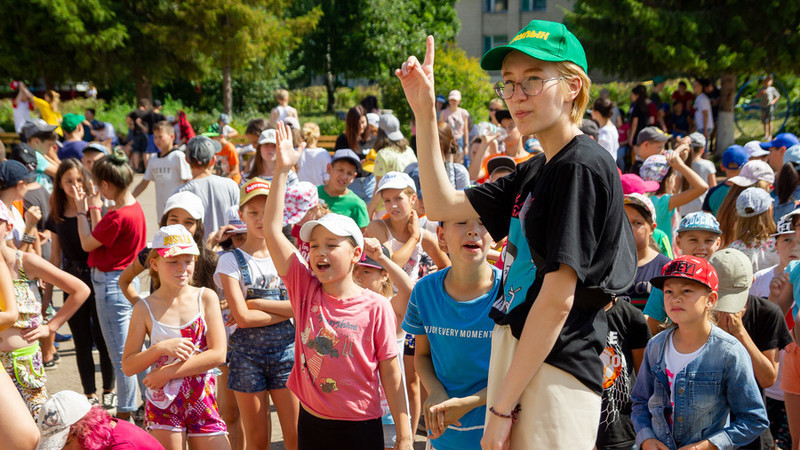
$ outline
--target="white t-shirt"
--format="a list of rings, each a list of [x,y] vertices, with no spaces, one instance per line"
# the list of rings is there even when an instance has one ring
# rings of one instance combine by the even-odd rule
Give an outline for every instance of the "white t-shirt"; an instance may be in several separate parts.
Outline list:
[[[199,197],[203,202],[205,213],[203,220],[206,238],[221,227],[226,224],[226,215],[228,210],[234,205],[238,206],[239,200],[239,187],[232,179],[213,175],[210,176],[191,180],[178,189],[178,191],[188,191],[193,193]]]
[[[14,245],[18,248],[20,247],[22,238],[25,230],[25,223],[23,217],[15,206],[12,205],[8,208],[11,214],[11,223],[13,227],[10,233],[6,234],[6,240],[13,240]]]
[[[231,134],[236,131],[232,126],[226,124],[222,129],[222,133],[226,138]]]
[[[327,170],[327,165],[330,164],[332,158],[329,152],[323,148],[306,148],[301,155],[298,161],[298,169],[297,176],[300,181],[306,181],[316,185],[314,186],[325,184],[329,177]]]
[[[714,164],[710,161],[702,158],[692,162],[691,165],[692,170],[698,174],[702,180],[707,182],[709,175],[717,173]],[[690,213],[701,211],[704,200],[707,194],[707,190],[699,197],[686,204],[679,207],[679,211],[682,216],[685,216]]]
[[[115,130],[112,124],[106,121],[104,129],[95,131],[96,135],[96,140],[101,141],[108,139],[114,139],[115,135]]]
[[[676,350],[673,343],[674,331],[667,341],[666,350],[664,356],[665,360],[666,372],[670,388],[670,395],[672,406],[672,411],[674,411],[675,388],[674,383],[675,376],[678,374],[696,358],[703,350],[706,344],[704,344],[697,350],[688,354],[681,353]]]
[[[702,133],[704,129],[712,129],[714,126],[711,103],[709,99],[705,93],[702,93],[695,98],[694,108],[695,106],[695,123],[699,132]],[[704,125],[703,122],[703,111],[707,111],[707,117],[708,123]]]
[[[619,147],[619,137],[618,130],[610,120],[606,125],[600,128],[598,135],[598,143],[611,154],[612,158],[616,161],[618,156],[617,152]]]
[[[769,298],[770,290],[769,286],[775,275],[774,271],[777,265],[774,265],[758,271],[754,274],[754,280],[750,288],[749,293],[752,295],[763,298]]]
[[[14,126],[17,133],[21,134],[24,123],[31,118],[30,111],[31,111],[29,102],[25,101],[17,103],[13,110]]]
[[[270,256],[265,258],[255,258],[246,252],[242,251],[250,275],[251,287],[260,289],[279,288],[283,285]],[[223,254],[219,257],[216,270],[214,274],[213,278],[220,291],[222,291],[220,274],[226,275],[239,281],[243,296],[246,297],[247,288],[234,254],[232,251]]]
[[[156,203],[157,221],[161,219],[167,199],[178,189],[184,185],[186,180],[192,179],[190,167],[185,158],[185,154],[179,150],[174,150],[163,156],[155,157],[150,159],[142,179],[155,182],[156,196]]]

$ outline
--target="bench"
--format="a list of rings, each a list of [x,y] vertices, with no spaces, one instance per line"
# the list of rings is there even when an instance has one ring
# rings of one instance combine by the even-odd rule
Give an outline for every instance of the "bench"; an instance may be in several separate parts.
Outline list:
[[[5,146],[10,148],[13,145],[21,142],[20,137],[17,133],[13,132],[2,132],[0,135],[0,140]]]
[[[338,137],[337,135],[321,135],[317,143],[317,147],[324,148],[332,152],[334,149],[336,141]],[[249,142],[244,134],[240,134],[230,139],[230,142],[238,146],[246,146]]]

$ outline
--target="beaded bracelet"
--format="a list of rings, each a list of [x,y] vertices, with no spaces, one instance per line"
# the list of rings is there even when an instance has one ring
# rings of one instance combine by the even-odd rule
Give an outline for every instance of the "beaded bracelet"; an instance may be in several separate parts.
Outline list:
[[[503,414],[498,412],[492,407],[489,408],[489,411],[496,416],[506,419],[512,419],[512,424],[516,424],[518,422],[519,414],[521,410],[521,405],[517,404],[515,408],[508,414]]]

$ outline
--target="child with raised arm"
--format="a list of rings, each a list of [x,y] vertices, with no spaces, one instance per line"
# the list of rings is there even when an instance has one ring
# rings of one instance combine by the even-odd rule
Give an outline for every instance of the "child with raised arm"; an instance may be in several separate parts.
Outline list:
[[[420,174],[427,213],[431,220],[460,221],[479,217],[496,242],[509,237],[504,252],[504,293],[495,300],[491,314],[495,320],[487,392],[487,419],[482,440],[483,449],[520,448],[593,448],[600,419],[603,365],[600,357],[607,327],[603,306],[632,283],[637,261],[635,243],[624,211],[622,187],[613,158],[593,140],[581,132],[579,126],[589,100],[590,83],[585,53],[578,39],[560,23],[533,20],[508,43],[486,52],[481,63],[485,70],[501,70],[503,80],[495,86],[495,92],[504,99],[521,135],[536,135],[544,151],[519,165],[515,172],[494,182],[457,192],[450,184],[439,149],[435,107],[433,38],[429,36],[424,64],[412,56],[396,71],[415,116]]]
[[[309,265],[298,253],[290,241],[281,232],[287,174],[300,155],[292,148],[289,128],[281,123],[278,129],[276,167],[272,188],[264,214],[264,234],[277,270],[287,286],[296,324],[295,345],[296,359],[287,385],[299,397],[301,407],[298,425],[298,449],[324,449],[346,442],[349,448],[383,448],[379,384],[383,387],[397,430],[395,449],[411,450],[413,438],[404,402],[400,367],[397,359],[396,322],[391,305],[380,295],[357,286],[353,278],[353,271],[363,252],[363,236],[353,220],[337,214],[330,214],[306,223],[301,229],[299,238],[310,243]]]
[[[161,228],[153,237],[153,247],[150,254],[150,274],[157,290],[134,305],[131,322],[122,358],[122,368],[126,375],[131,376],[152,368],[143,381],[146,388],[146,429],[168,450],[183,450],[187,437],[191,448],[230,449],[225,424],[220,417],[214,393],[215,379],[212,370],[224,362],[226,348],[225,333],[217,295],[213,290],[190,286],[199,250],[191,234],[181,225],[170,225]],[[151,343],[145,351],[141,349],[148,335]]]
[[[500,291],[501,271],[485,260],[493,242],[488,232],[479,219],[472,218],[464,221],[444,221],[437,229],[439,244],[450,256],[452,266],[424,277],[414,286],[403,325],[405,330],[416,335],[416,369],[428,393],[423,412],[433,448],[439,450],[454,449],[479,449],[486,415],[486,391],[491,350],[491,335],[495,324],[488,314]]]

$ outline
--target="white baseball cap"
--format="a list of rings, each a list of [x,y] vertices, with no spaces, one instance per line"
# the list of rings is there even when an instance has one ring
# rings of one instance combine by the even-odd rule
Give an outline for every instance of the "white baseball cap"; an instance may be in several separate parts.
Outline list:
[[[334,213],[329,213],[319,219],[310,221],[304,224],[300,230],[300,239],[306,242],[310,241],[313,229],[317,226],[322,226],[335,235],[342,237],[353,237],[357,244],[357,246],[363,250],[364,241],[362,232],[352,218]]]
[[[51,450],[62,449],[66,443],[71,426],[81,420],[90,411],[92,407],[86,396],[73,391],[65,390],[52,395],[41,407],[37,422],[41,435],[37,450]]]
[[[226,224],[234,227],[234,229],[226,231],[225,234],[240,234],[247,233],[247,226],[241,219],[238,206],[234,205],[227,210],[226,215]]]
[[[189,255],[199,255],[199,249],[193,237],[183,225],[176,225],[163,226],[156,232],[153,238],[152,248],[157,250],[160,256],[165,258],[188,254]]]
[[[277,135],[276,130],[272,129],[267,129],[262,132],[259,137],[258,142],[259,145],[272,143],[273,144],[277,144]]]
[[[458,90],[451,90],[449,93],[448,97],[449,101],[450,99],[460,101],[462,97],[460,91]]]
[[[380,122],[380,117],[378,114],[372,113],[367,113],[366,115],[368,123],[371,126],[378,127]]]
[[[759,160],[750,160],[742,168],[739,175],[730,178],[729,181],[732,183],[742,187],[749,187],[759,181],[765,181],[770,184],[773,184],[775,180],[774,172],[767,162]]]
[[[401,189],[409,188],[413,189],[415,193],[417,192],[415,184],[413,180],[408,174],[400,172],[390,171],[380,180],[378,187],[375,191],[376,194],[385,189]]]
[[[744,147],[748,154],[748,158],[759,157],[769,155],[769,151],[764,149],[760,147],[760,141],[754,140],[745,144]]]
[[[165,203],[164,212],[165,214],[174,209],[179,208],[188,212],[190,216],[196,220],[199,220],[203,218],[205,211],[202,200],[194,193],[187,191],[183,191],[174,194],[169,197]]]

